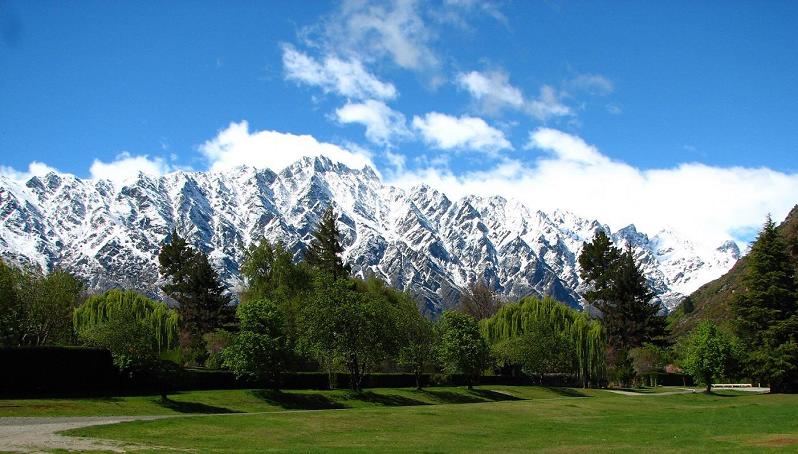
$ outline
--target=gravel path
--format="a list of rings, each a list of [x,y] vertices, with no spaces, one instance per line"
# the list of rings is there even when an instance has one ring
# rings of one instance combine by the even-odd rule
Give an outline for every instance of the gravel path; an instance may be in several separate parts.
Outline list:
[[[96,439],[58,435],[56,432],[89,426],[109,424],[138,420],[153,420],[171,416],[113,416],[111,417],[6,417],[0,418],[0,451],[11,452],[33,453],[48,452],[55,449],[82,451],[91,450],[103,450],[117,452],[125,452],[127,447],[135,449],[135,445]]]

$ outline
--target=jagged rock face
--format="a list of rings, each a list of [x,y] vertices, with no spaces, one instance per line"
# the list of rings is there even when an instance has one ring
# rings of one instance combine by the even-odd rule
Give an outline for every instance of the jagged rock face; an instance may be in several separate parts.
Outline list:
[[[175,172],[155,179],[141,174],[136,180],[117,188],[110,180],[83,180],[70,175],[52,173],[20,183],[0,176],[0,253],[7,260],[48,270],[58,267],[77,273],[95,290],[123,285],[156,296],[160,285],[156,253],[173,226],[193,244],[207,253],[234,295],[241,285],[239,269],[245,247],[261,238],[282,242],[300,258],[323,211],[332,203],[339,214],[345,258],[357,276],[376,275],[398,288],[410,291],[422,302],[426,312],[434,315],[455,304],[463,287],[478,279],[485,279],[504,297],[513,299],[529,295],[551,295],[574,308],[581,305],[577,257],[584,241],[589,240],[597,229],[606,230],[621,247],[630,244],[664,307],[669,308],[704,283],[725,273],[740,256],[735,243],[725,243],[711,254],[699,254],[694,246],[667,230],[651,238],[630,226],[613,233],[606,225],[561,211],[550,213],[532,210],[517,201],[473,196],[454,201],[427,185],[406,190],[384,185],[372,169],[355,170],[323,158],[305,158],[279,172],[243,167],[226,172]]]

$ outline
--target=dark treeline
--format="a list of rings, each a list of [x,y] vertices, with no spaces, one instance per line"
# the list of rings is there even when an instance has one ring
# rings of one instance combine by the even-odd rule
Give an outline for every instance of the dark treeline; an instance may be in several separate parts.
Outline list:
[[[424,374],[462,374],[470,387],[485,373],[508,375],[544,383],[548,377],[561,377],[563,382],[577,382],[586,387],[654,383],[661,372],[685,370],[702,383],[728,378],[760,380],[779,390],[791,389],[796,381],[796,274],[786,255],[793,245],[783,244],[768,222],[752,248],[747,290],[735,300],[737,320],[732,330],[706,324],[672,345],[665,322],[652,300],[654,296],[630,248],[620,249],[601,231],[583,247],[579,260],[589,311],[576,311],[552,299],[525,298],[517,302],[501,302],[488,284],[479,281],[469,286],[455,310],[445,311],[436,322],[421,316],[418,304],[409,294],[391,288],[375,277],[355,278],[343,258],[335,212],[329,208],[321,219],[303,259],[299,260],[281,244],[262,240],[248,247],[240,270],[245,284],[235,308],[205,253],[192,247],[173,230],[158,255],[164,293],[177,303],[172,307],[131,291],[115,290],[86,297],[79,279],[61,270],[45,275],[0,264],[0,339],[3,345],[85,345],[110,349],[116,366],[125,374],[153,377],[162,383],[162,396],[167,394],[170,373],[182,366],[229,369],[239,377],[276,389],[283,385],[283,372],[319,371],[327,374],[332,387],[338,373],[345,372],[354,391],[360,390],[368,373],[403,372],[414,374],[419,388]]]

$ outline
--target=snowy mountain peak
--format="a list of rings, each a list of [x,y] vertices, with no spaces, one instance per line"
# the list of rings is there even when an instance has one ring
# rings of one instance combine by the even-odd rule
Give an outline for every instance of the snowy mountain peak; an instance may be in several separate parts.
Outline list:
[[[501,197],[470,196],[455,200],[425,184],[405,190],[385,185],[372,168],[353,169],[324,157],[307,157],[277,172],[244,166],[224,171],[204,172],[178,171],[159,177],[142,174],[120,185],[110,180],[87,180],[52,172],[23,183],[0,176],[0,254],[7,260],[48,270],[61,266],[82,276],[94,289],[123,286],[158,295],[157,251],[173,227],[197,247],[209,253],[210,259],[233,292],[240,286],[239,268],[246,246],[262,238],[282,242],[299,257],[310,240],[312,232],[325,209],[332,204],[339,213],[345,258],[357,276],[376,275],[394,286],[414,293],[432,315],[455,304],[463,287],[482,278],[508,299],[531,295],[551,295],[568,305],[579,306],[583,283],[579,277],[577,259],[583,245],[599,228],[609,233],[619,245],[630,244],[664,306],[672,307],[686,294],[728,270],[740,255],[735,243],[727,242],[706,254],[672,232],[661,232],[652,238],[630,225],[614,233],[597,220],[588,220],[562,210],[547,213]]]

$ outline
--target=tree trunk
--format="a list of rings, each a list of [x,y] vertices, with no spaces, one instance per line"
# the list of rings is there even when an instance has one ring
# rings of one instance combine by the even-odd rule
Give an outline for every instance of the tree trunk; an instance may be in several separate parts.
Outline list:
[[[350,354],[349,366],[350,378],[350,383],[352,390],[356,392],[360,392],[360,378],[361,373],[360,368],[358,361],[357,355],[353,354]]]

